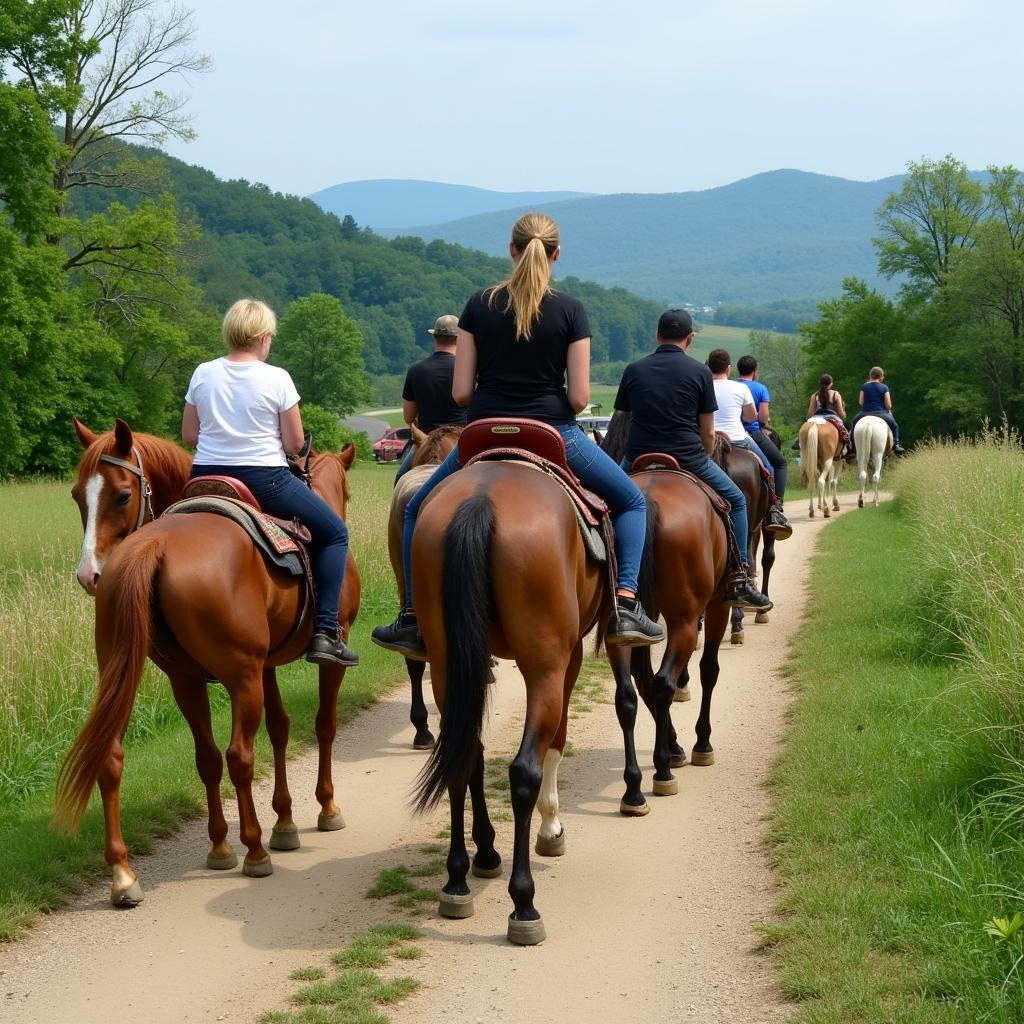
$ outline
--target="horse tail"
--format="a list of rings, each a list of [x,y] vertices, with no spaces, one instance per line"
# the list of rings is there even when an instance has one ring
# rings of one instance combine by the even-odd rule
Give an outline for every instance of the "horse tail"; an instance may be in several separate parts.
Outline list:
[[[817,424],[812,423],[806,435],[806,451],[801,453],[801,470],[804,481],[809,488],[815,486],[818,475],[818,441]]]
[[[118,579],[106,581],[115,587],[109,600],[97,605],[97,633],[103,620],[109,620],[111,632],[94,705],[82,730],[65,757],[58,776],[54,823],[74,835],[86,810],[91,792],[110,754],[112,744],[122,737],[128,724],[148,653],[151,628],[151,599],[154,580],[164,557],[165,537],[157,536],[143,540],[131,557],[114,570]]]
[[[419,813],[438,805],[447,789],[467,786],[477,759],[486,702],[487,684],[491,677],[488,630],[495,603],[490,567],[491,548],[496,518],[494,506],[488,494],[476,494],[464,501],[453,516],[444,539],[442,583],[442,605],[447,643],[445,694],[438,739],[416,783],[413,804]]]

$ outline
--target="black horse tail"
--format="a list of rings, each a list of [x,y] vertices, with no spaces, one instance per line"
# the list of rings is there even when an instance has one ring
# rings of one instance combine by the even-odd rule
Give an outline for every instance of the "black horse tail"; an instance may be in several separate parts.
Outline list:
[[[490,568],[490,555],[495,523],[495,511],[490,496],[478,494],[466,499],[452,518],[445,535],[442,586],[442,605],[447,641],[445,695],[438,739],[417,781],[414,796],[414,808],[421,813],[437,805],[447,790],[468,785],[477,758],[486,703],[487,685],[491,677],[488,631],[495,604]]]

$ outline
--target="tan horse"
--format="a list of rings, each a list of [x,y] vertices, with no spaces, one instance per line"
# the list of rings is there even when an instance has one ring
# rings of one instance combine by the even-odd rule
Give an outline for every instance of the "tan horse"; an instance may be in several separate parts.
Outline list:
[[[462,430],[462,426],[444,425],[426,434],[412,424],[411,436],[417,450],[411,468],[395,485],[389,510],[388,529],[388,551],[400,598],[400,607],[405,607],[405,585],[402,556],[402,540],[405,509],[411,499],[433,473],[455,445]],[[428,727],[428,714],[423,696],[424,662],[405,659],[411,685],[411,699],[410,720],[416,730],[412,747],[417,750],[428,750],[434,746],[435,740]]]
[[[831,509],[838,512],[837,483],[843,467],[843,460],[839,456],[841,449],[839,433],[825,417],[812,417],[800,427],[801,472],[809,493],[809,518],[813,518],[815,513],[815,496],[817,496],[817,508],[821,509],[825,518],[830,518],[829,494],[831,498]]]

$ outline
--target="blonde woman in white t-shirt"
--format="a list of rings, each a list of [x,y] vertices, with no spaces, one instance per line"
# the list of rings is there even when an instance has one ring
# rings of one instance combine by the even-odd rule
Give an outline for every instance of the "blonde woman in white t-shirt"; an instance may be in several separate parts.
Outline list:
[[[287,370],[266,363],[277,324],[274,312],[262,302],[245,298],[233,304],[224,318],[222,333],[229,350],[226,356],[199,365],[193,375],[186,395],[182,424],[182,441],[197,448],[191,476],[228,475],[243,481],[266,512],[282,518],[299,518],[309,529],[312,536],[311,552],[317,591],[315,628],[306,660],[353,667],[359,659],[338,633],[338,612],[348,550],[348,532],[345,522],[318,496],[289,471],[285,453],[297,453],[305,442],[297,390]]]
[[[728,352],[723,349],[714,349],[708,356],[707,363],[712,375],[718,409],[714,414],[715,431],[726,435],[733,446],[746,449],[758,459],[767,471],[772,482],[769,510],[765,520],[765,529],[787,537],[791,534],[791,527],[783,512],[781,503],[774,490],[774,471],[761,451],[750,439],[743,422],[756,419],[757,413],[750,390],[743,382],[730,380],[731,360]]]

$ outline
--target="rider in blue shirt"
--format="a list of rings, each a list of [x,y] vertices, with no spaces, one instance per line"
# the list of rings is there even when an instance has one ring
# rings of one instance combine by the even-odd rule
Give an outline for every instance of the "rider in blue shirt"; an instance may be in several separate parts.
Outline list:
[[[784,499],[788,478],[788,462],[767,431],[770,415],[769,409],[771,400],[769,390],[758,378],[758,364],[754,355],[744,355],[738,360],[737,367],[740,382],[746,385],[751,393],[756,415],[753,421],[744,425],[751,439],[765,456],[772,467],[774,476],[775,491],[781,507]]]
[[[892,413],[892,402],[890,389],[884,382],[884,370],[876,365],[870,370],[869,380],[862,385],[859,396],[860,411],[856,414],[850,424],[851,441],[850,452],[854,454],[852,437],[856,424],[863,416],[870,415],[878,416],[886,422],[893,434],[893,453],[902,454],[905,450],[900,443],[899,436],[900,428]]]

